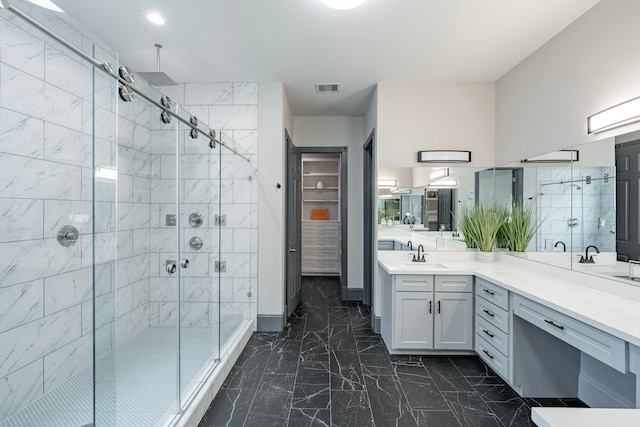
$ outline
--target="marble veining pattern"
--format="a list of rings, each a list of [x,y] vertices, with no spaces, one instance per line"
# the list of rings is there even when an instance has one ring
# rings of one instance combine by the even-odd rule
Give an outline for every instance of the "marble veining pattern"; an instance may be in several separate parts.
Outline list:
[[[433,356],[389,355],[379,337],[370,329],[371,315],[368,307],[359,303],[349,303],[340,301],[340,284],[335,278],[303,277],[302,300],[280,333],[254,333],[201,422],[199,427],[237,426],[252,427],[256,425],[282,426],[383,427],[395,426],[472,427],[485,426],[508,427],[535,427],[530,418],[531,406],[585,406],[578,399],[522,399],[476,356]]]

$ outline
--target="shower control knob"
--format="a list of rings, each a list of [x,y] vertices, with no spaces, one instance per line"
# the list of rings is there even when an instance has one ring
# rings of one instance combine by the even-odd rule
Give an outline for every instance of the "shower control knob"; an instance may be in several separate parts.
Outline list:
[[[183,259],[181,263],[182,268],[186,269],[187,267],[188,269],[189,264],[189,260],[187,259]]]
[[[177,268],[176,264],[172,263],[166,265],[166,269],[167,273],[172,274],[173,274],[176,272]]]

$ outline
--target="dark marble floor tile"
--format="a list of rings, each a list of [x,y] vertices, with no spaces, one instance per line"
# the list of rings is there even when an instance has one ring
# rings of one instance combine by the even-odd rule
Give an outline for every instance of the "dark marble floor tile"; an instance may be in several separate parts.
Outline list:
[[[354,334],[356,336],[369,336],[374,335],[373,328],[372,328],[370,319],[356,320],[352,319],[351,324],[353,328]]]
[[[395,371],[393,366],[388,355],[384,354],[360,354],[360,360],[361,366],[364,374],[379,375],[395,375]]]
[[[430,357],[423,357],[423,363],[427,371],[436,384],[438,388],[441,392],[448,391],[453,391],[474,392],[474,389],[449,359],[448,357],[432,356]]]
[[[507,384],[498,384],[496,385],[477,385],[473,387],[480,396],[487,402],[491,401],[500,402],[508,401],[514,399],[519,399],[519,397],[515,391]]]
[[[535,423],[531,419],[531,408],[519,398],[515,398],[510,400],[501,402],[487,402],[487,404],[500,420],[505,427],[535,427]]]
[[[328,311],[325,309],[314,309],[312,312],[311,309],[307,315],[307,319],[305,327],[305,331],[328,331]]]
[[[364,390],[365,386],[358,354],[354,352],[338,351],[330,351],[330,371],[331,375],[330,380],[331,390],[356,391]]]
[[[328,332],[305,331],[301,349],[301,359],[304,361],[317,361],[328,362],[329,358],[328,336]]]
[[[219,391],[204,417],[200,422],[199,427],[217,427],[221,426],[230,427],[242,427],[256,392],[255,390],[223,390]]]
[[[361,303],[357,303],[349,306],[349,313],[352,321],[357,320],[365,320],[370,321],[371,315],[371,311],[370,307]]]
[[[372,336],[360,336],[356,337],[356,343],[359,354],[387,354],[388,356],[388,351],[382,339],[379,335],[374,335]]]
[[[301,341],[288,341],[283,345],[276,348],[272,353],[265,366],[265,373],[274,374],[296,374],[297,365],[300,360],[300,351],[302,343]]]
[[[286,424],[292,399],[295,377],[295,375],[269,374],[264,374],[250,409],[247,421],[248,425],[254,425],[249,423],[250,416],[264,416],[272,418],[276,421],[281,420]]]
[[[349,313],[349,307],[339,306],[341,307],[329,307],[328,312],[328,319],[330,325],[337,325],[339,324],[350,325],[351,321]]]
[[[418,426],[419,427],[460,427],[460,425],[453,413],[449,410],[441,411],[435,411],[419,410],[414,412]]]
[[[449,358],[458,369],[463,376],[472,376],[476,377],[481,376],[493,377],[497,376],[493,370],[489,367],[477,356],[450,356]]]
[[[289,427],[330,427],[330,411],[322,409],[292,409],[289,418]]]
[[[283,418],[275,416],[263,415],[262,414],[248,413],[246,421],[245,426],[273,427],[286,427],[288,424],[288,418]]]
[[[279,333],[279,337],[285,340],[290,341],[288,340],[298,341],[302,340],[306,321],[306,316],[304,317],[290,317],[285,324],[282,332]]]
[[[350,351],[357,352],[356,342],[353,330],[349,322],[348,324],[343,324],[329,325],[329,349],[337,351]]]
[[[566,406],[560,399],[554,398],[522,398],[529,407],[564,407]]]
[[[234,365],[223,383],[222,388],[225,389],[241,389],[256,390],[260,383],[264,370],[264,366],[255,366],[243,367],[240,365]]]
[[[398,426],[415,427],[417,424],[408,401],[404,393],[399,380],[394,376],[381,376],[365,375],[366,384],[375,426]]]
[[[298,363],[298,367],[296,381],[297,384],[309,384],[329,386],[329,362],[305,362],[307,361]]]
[[[412,409],[416,410],[420,409],[425,410],[448,410],[449,408],[445,400],[432,379],[428,377],[399,373],[398,379]]]
[[[588,405],[577,398],[560,398],[559,400],[568,407],[581,408],[586,408],[590,407]]]
[[[300,384],[296,383],[293,394],[292,408],[304,408],[325,409],[329,409],[330,397],[330,392],[329,385]]]
[[[362,391],[337,391],[332,392],[331,407],[331,423],[332,427],[374,427],[371,410],[366,392]]]
[[[422,364],[423,363],[409,362],[394,362],[391,357],[393,367],[396,374],[404,374],[412,376],[422,377],[426,378],[430,378],[430,375]]]
[[[486,403],[475,393],[455,392],[443,392],[442,394],[451,410],[457,418],[459,423],[464,427],[502,427],[502,424]]]
[[[485,386],[500,385],[507,384],[499,377],[487,377],[483,376],[479,377],[472,376],[468,376],[464,378],[473,386]]]

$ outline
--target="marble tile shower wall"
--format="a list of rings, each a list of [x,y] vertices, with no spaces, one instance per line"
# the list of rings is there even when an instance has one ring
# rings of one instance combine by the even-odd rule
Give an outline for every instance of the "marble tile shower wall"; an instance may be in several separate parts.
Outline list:
[[[538,186],[537,203],[538,211],[542,224],[537,234],[537,250],[549,250],[544,243],[549,242],[553,245],[559,241],[565,242],[568,251],[582,252],[589,245],[596,245],[602,251],[615,251],[615,235],[610,232],[615,230],[615,216],[614,179],[606,183],[599,179],[586,184],[586,176],[593,178],[602,178],[606,172],[613,177],[613,168],[605,167],[567,168],[536,168]],[[552,246],[552,250],[560,250]],[[604,220],[603,227],[600,220]]]
[[[0,18],[0,343],[0,421],[60,384],[92,362],[93,350],[93,226],[102,231],[96,238],[95,296],[105,307],[114,302],[115,256],[114,214],[115,184],[105,184],[103,198],[96,202],[96,218],[92,216],[93,189],[92,182],[94,153],[96,164],[115,167],[116,107],[113,82],[101,75],[93,81],[91,66],[2,9]],[[25,4],[19,7],[89,53],[94,51],[93,42],[62,19]],[[111,351],[113,310],[103,310],[96,315],[97,326],[96,337],[98,355]],[[79,241],[71,247],[61,247],[55,238],[62,225],[74,225],[80,233]],[[115,63],[113,55],[98,49],[100,59]]]
[[[248,178],[254,175],[257,157],[257,83],[204,83],[199,84],[183,84],[163,91],[186,110],[184,117],[194,115],[214,129],[222,131],[221,139],[251,159],[249,163],[221,147],[211,150],[204,138],[191,139],[184,130],[179,131],[181,215],[181,251],[190,262],[188,269],[182,270],[182,283],[181,324],[186,326],[199,325],[217,325],[233,329],[240,320],[256,318],[257,260],[257,182]],[[152,174],[151,207],[152,211],[151,252],[152,264],[163,266],[175,243],[175,232],[166,226],[166,215],[176,213],[174,204],[176,164],[175,132],[152,116]],[[162,268],[152,268],[151,289],[151,325],[176,325],[176,295],[174,282]],[[202,214],[204,222],[200,227],[190,227],[188,218],[193,213]],[[200,238],[204,244],[200,250],[193,250],[188,243],[194,237]],[[217,274],[215,270],[216,261],[226,262],[226,271]],[[225,225],[218,226],[215,221],[216,215],[223,215],[226,219]]]

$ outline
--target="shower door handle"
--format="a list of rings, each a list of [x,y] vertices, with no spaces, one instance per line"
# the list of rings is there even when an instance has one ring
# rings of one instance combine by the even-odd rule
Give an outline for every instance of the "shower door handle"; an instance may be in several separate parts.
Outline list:
[[[166,270],[168,274],[173,274],[176,272],[177,268],[176,264],[167,262],[166,265]]]

